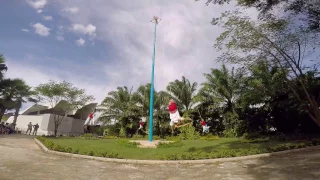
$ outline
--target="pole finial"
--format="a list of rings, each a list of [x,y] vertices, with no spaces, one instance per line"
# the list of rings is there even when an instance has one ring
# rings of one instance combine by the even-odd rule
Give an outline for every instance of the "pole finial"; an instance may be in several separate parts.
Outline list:
[[[153,16],[153,20],[152,18],[151,22],[154,23],[158,24],[161,20],[159,17],[155,16]]]

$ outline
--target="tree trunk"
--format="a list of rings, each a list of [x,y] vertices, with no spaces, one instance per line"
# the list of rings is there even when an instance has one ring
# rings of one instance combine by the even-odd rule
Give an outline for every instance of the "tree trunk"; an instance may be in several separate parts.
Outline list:
[[[15,109],[14,117],[13,124],[13,129],[15,129],[18,116],[19,116],[19,112],[21,107],[21,101],[18,101],[16,106]]]
[[[55,136],[57,136],[57,132],[58,128],[57,124],[55,122],[54,135]]]
[[[0,121],[1,121],[4,114],[6,110],[6,108],[2,107],[0,109]]]

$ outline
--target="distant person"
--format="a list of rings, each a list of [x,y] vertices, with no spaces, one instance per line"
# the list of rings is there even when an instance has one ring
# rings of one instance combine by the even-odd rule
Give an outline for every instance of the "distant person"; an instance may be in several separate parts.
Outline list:
[[[33,126],[31,122],[29,122],[28,127],[26,133],[27,135],[29,131],[29,136],[31,134],[32,130],[32,126]]]
[[[34,125],[33,135],[37,135],[37,131],[39,127],[38,123],[35,124],[37,125]]]

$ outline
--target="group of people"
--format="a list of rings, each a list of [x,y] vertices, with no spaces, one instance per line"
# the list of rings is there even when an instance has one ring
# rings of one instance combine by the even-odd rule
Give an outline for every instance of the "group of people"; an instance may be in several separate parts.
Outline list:
[[[172,133],[173,133],[176,126],[182,122],[186,118],[181,117],[178,111],[178,109],[177,105],[173,99],[170,99],[169,101],[168,108],[170,115],[170,125]],[[204,119],[201,119],[201,123],[200,121],[203,130],[202,133],[208,133],[209,131],[210,125],[209,127]],[[139,127],[138,131],[143,129],[144,125],[144,122],[142,121],[139,122]]]
[[[174,129],[176,126],[176,124],[181,124],[179,123],[185,119],[186,118],[181,117],[178,111],[177,105],[173,99],[171,99],[169,100],[168,109],[170,113],[170,124],[172,132],[173,134]],[[201,122],[200,122],[203,129],[203,132],[201,133],[208,133],[210,127],[209,127],[204,119],[201,119]]]
[[[0,134],[9,134],[10,132],[10,127],[9,129],[8,124],[7,122],[5,126],[3,121],[0,125]]]
[[[29,135],[32,133],[32,136],[33,135],[37,135],[37,131],[39,127],[38,123],[37,123],[34,125],[33,126],[31,122],[29,122],[28,127],[26,133],[27,135],[29,131]],[[33,128],[33,132],[32,132],[32,128]]]

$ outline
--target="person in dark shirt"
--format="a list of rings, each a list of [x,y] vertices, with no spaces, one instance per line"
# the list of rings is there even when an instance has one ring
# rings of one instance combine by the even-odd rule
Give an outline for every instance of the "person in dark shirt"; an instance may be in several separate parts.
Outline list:
[[[33,134],[33,135],[37,135],[37,131],[39,127],[38,123],[35,123],[37,124],[32,127],[34,127]]]

